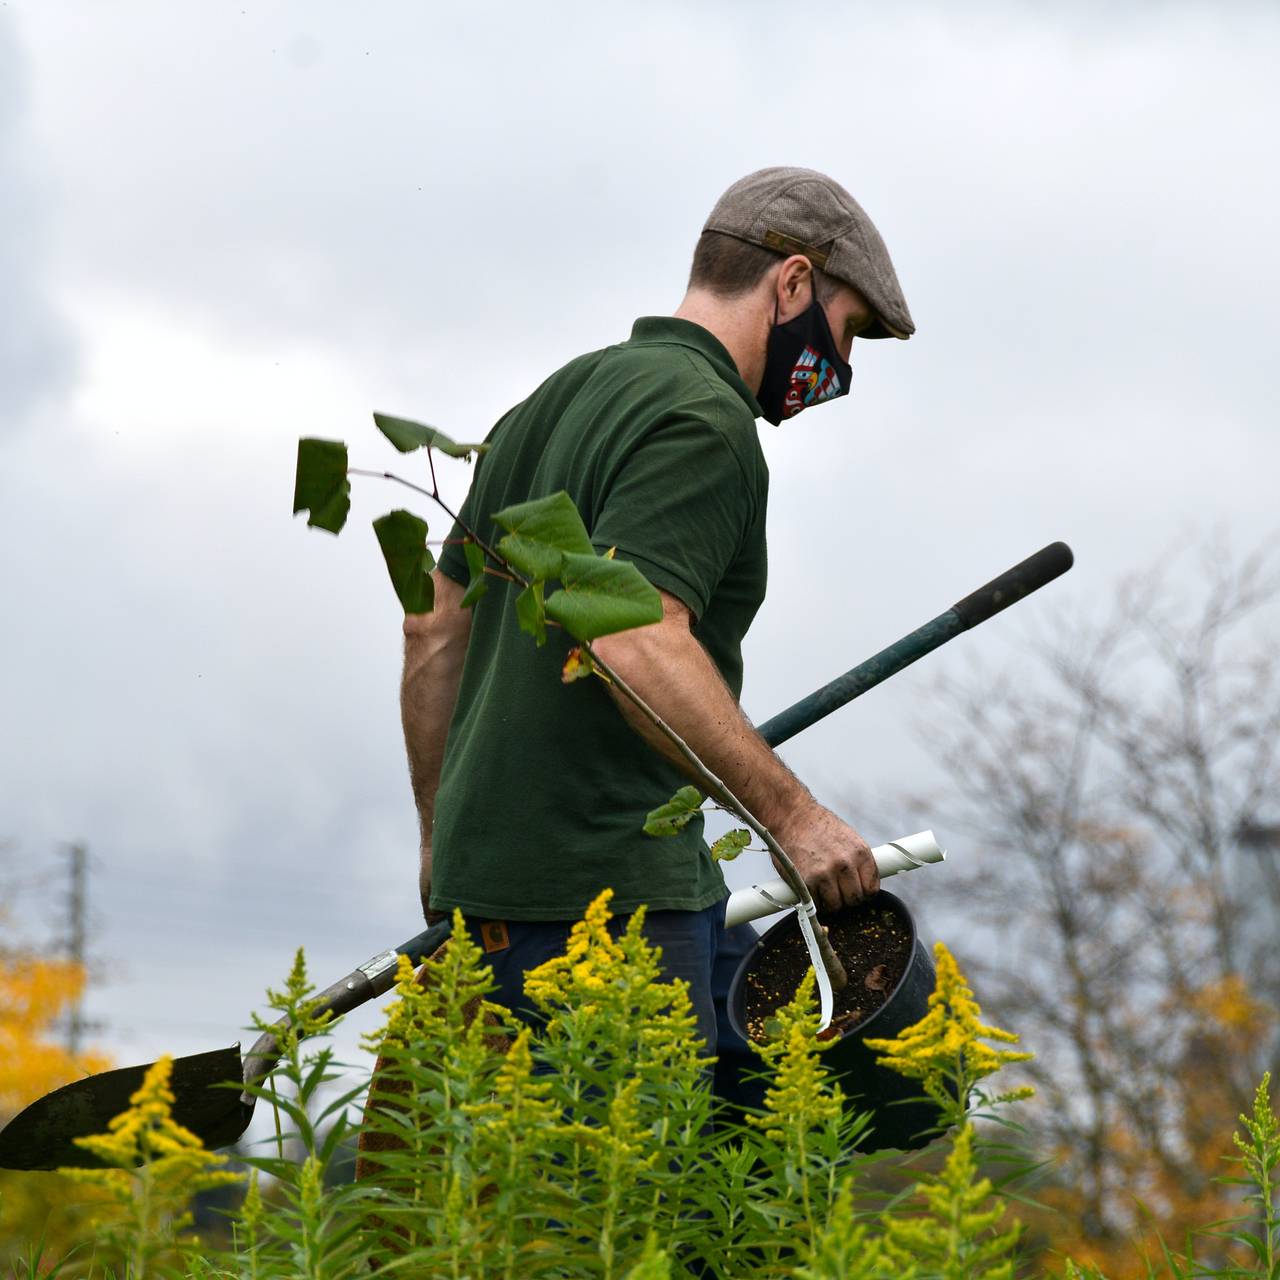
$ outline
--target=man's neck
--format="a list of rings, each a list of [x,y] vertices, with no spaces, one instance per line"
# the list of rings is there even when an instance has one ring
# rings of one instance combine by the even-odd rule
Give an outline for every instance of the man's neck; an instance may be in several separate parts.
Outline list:
[[[674,313],[676,317],[700,325],[714,335],[727,350],[744,382],[753,394],[758,392],[763,376],[766,348],[770,323],[754,293],[744,295],[740,298],[726,299],[702,290],[690,290]]]

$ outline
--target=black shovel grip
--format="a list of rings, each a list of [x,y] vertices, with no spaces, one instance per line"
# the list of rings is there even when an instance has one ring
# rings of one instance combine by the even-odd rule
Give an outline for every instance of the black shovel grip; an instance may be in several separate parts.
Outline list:
[[[959,618],[965,630],[979,624],[1063,574],[1073,566],[1073,553],[1066,543],[1059,541],[1048,545],[953,605],[953,611]]]

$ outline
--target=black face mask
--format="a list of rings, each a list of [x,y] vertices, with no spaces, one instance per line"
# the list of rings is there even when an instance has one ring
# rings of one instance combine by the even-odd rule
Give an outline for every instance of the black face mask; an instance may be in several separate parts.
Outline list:
[[[775,323],[768,338],[765,367],[757,399],[766,420],[775,426],[808,407],[847,394],[851,378],[851,366],[839,357],[826,315],[815,295],[811,305],[797,317],[783,324]]]

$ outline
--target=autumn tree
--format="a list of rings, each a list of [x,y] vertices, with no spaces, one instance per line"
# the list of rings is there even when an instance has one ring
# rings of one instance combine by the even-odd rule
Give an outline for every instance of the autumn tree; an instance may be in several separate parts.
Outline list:
[[[930,818],[966,850],[935,909],[962,910],[971,927],[965,957],[992,1012],[1038,1052],[1028,1071],[1039,1089],[1038,1126],[1057,1162],[1038,1194],[1059,1213],[1040,1222],[1047,1244],[1082,1261],[1096,1259],[1113,1279],[1146,1273],[1133,1242],[1182,1241],[1186,1229],[1239,1211],[1233,1190],[1217,1182],[1233,1125],[1263,1070],[1276,1061],[1280,974],[1275,941],[1280,899],[1280,657],[1276,644],[1280,565],[1273,545],[1241,559],[1215,542],[1189,567],[1190,556],[1123,583],[1107,616],[1068,618],[1031,646],[1023,661],[945,685],[931,710],[931,742],[951,781],[949,796],[930,800]]]
[[[35,1098],[86,1074],[106,1069],[110,1064],[103,1055],[89,1051],[73,1057],[56,1039],[56,1024],[82,992],[87,977],[81,967],[51,955],[20,936],[12,916],[18,897],[13,878],[2,874],[12,863],[0,848],[0,884],[5,885],[0,912],[0,1127]],[[45,1240],[46,1256],[59,1257],[85,1239],[90,1229],[90,1203],[100,1197],[94,1190],[77,1187],[55,1174],[0,1171],[0,1263],[13,1264],[34,1241]]]

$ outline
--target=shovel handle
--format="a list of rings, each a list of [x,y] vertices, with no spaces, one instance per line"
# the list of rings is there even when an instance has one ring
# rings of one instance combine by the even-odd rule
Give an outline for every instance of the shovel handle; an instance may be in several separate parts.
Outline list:
[[[1055,541],[975,591],[948,610],[759,726],[758,732],[772,748],[779,745],[965,631],[981,623],[1066,572],[1073,564],[1073,555],[1066,543]]]
[[[978,589],[954,605],[952,610],[959,618],[965,630],[977,625],[1068,571],[1073,565],[1073,553],[1066,543],[1058,541],[1048,545]]]
[[[335,1017],[346,1013],[389,990],[393,984],[399,955],[407,955],[416,963],[433,953],[450,935],[453,924],[447,919],[435,924],[395,948],[379,953],[319,994],[312,1006],[312,1011],[316,1016],[331,1012]],[[288,1025],[287,1017],[279,1020],[255,1042],[243,1059],[243,1081],[246,1086],[256,1085],[275,1068],[280,1056],[280,1034]],[[251,1106],[255,1097],[247,1091],[241,1097]]]

